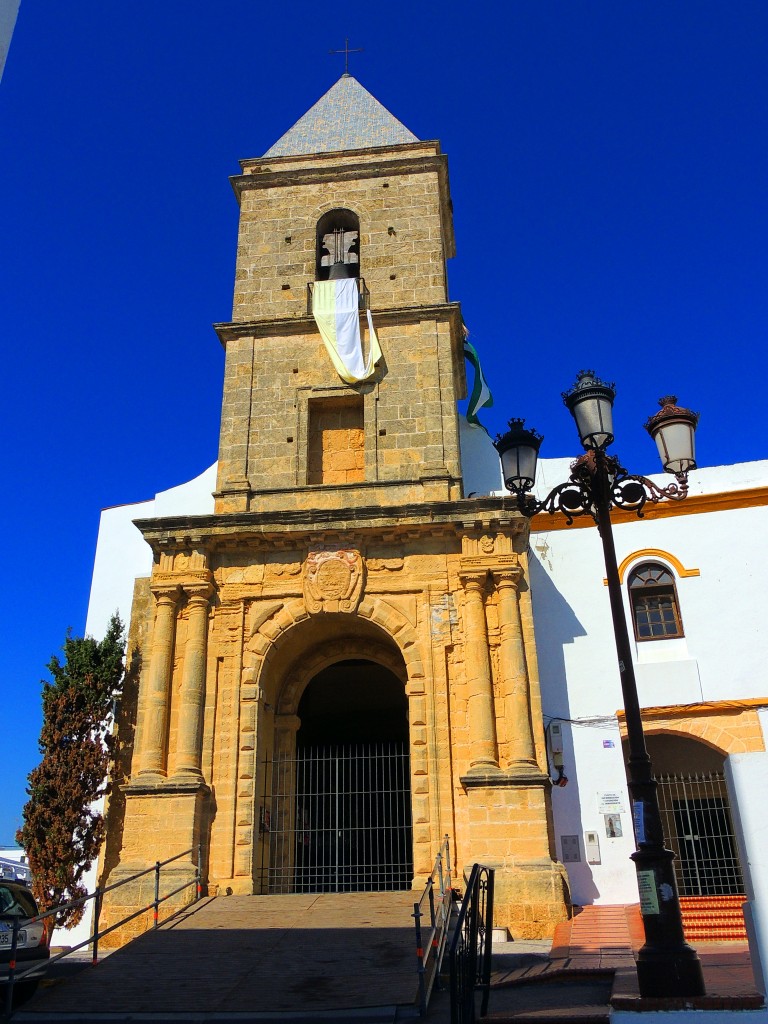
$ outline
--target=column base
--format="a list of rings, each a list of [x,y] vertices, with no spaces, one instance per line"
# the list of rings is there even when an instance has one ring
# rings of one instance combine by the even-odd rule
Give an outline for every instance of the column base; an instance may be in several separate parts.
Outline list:
[[[504,773],[498,765],[491,762],[485,762],[473,765],[467,771],[465,775],[461,777],[461,781],[466,787],[472,785],[491,785],[495,784],[504,777]]]
[[[543,772],[535,761],[517,761],[509,764],[505,770],[505,775],[512,779],[518,780],[522,783],[539,784],[550,784],[549,776]]]

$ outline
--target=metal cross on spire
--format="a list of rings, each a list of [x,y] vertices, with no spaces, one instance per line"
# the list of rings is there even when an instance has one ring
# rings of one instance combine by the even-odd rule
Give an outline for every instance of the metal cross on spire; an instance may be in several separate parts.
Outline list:
[[[358,48],[350,49],[348,45],[349,40],[346,37],[345,42],[345,48],[342,50],[330,50],[329,53],[331,55],[344,53],[345,57],[345,75],[349,75],[348,66],[348,62],[349,54],[352,53],[363,52],[363,48]]]

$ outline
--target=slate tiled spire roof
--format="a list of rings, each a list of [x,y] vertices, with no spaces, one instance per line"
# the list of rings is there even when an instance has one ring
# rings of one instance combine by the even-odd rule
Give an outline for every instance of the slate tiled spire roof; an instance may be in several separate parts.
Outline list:
[[[419,141],[416,137],[400,122],[351,75],[345,74],[263,155],[267,157],[299,155],[376,147]]]

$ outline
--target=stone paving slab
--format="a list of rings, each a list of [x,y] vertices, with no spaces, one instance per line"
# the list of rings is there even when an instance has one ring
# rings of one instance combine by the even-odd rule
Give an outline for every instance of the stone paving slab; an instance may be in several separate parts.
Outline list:
[[[15,1021],[64,1020],[63,1014],[76,1014],[79,1020],[107,1019],[108,1014],[131,1015],[193,1014],[187,1019],[208,1019],[212,1016],[288,1014],[351,1010],[362,1007],[413,1006],[418,995],[413,920],[413,893],[379,893],[225,897],[203,900],[171,922],[149,932],[73,979],[42,990],[16,1015]]]

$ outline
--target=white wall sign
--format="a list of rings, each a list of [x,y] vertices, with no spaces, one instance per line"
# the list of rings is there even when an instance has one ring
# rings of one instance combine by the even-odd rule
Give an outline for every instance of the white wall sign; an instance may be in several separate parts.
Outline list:
[[[607,791],[598,793],[598,813],[603,814],[612,814],[626,812],[624,798],[624,794],[620,791]]]

